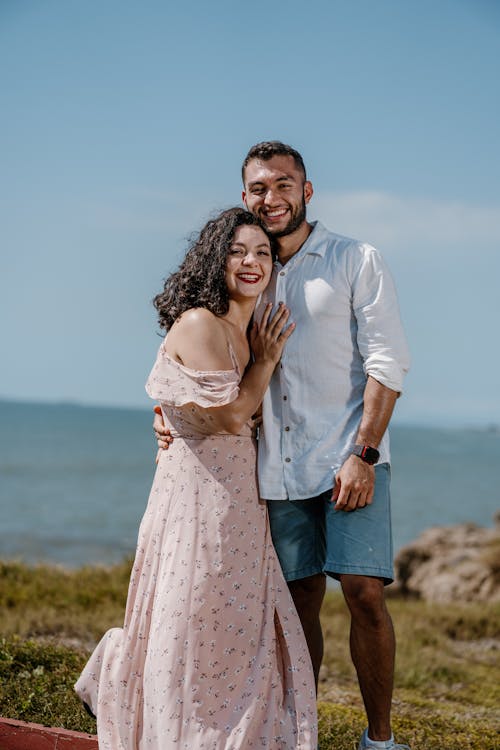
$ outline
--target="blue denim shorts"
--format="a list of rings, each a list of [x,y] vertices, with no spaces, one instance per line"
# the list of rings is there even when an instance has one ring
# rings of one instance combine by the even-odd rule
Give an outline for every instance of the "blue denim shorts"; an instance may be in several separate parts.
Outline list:
[[[375,467],[376,474],[374,497],[371,504],[350,512],[335,511],[331,499],[332,489],[316,497],[303,500],[268,500],[268,506],[272,537],[286,581],[292,581],[323,572],[338,579],[341,574],[351,574],[383,578],[386,584],[393,582],[393,553],[390,499],[390,466],[386,463]]]

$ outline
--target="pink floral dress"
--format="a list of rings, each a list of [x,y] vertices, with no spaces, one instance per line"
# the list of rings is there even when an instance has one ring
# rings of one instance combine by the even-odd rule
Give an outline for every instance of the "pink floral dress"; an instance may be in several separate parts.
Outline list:
[[[146,386],[149,396],[160,401],[165,422],[175,439],[169,450],[161,453],[148,503],[141,525],[128,594],[124,626],[107,631],[91,656],[74,689],[96,714],[100,750],[248,750],[252,748],[317,750],[316,698],[312,668],[302,629],[272,545],[265,503],[259,500],[256,482],[256,454],[250,424],[238,435],[211,433],[206,408],[229,403],[237,397],[240,377],[233,354],[234,369],[226,371],[195,372],[170,358],[162,345]]]

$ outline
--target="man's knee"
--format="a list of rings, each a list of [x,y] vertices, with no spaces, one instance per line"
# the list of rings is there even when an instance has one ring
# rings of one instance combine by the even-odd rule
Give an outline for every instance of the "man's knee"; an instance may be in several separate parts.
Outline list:
[[[383,620],[387,617],[387,610],[385,602],[384,587],[384,583],[383,579],[374,577],[354,575],[341,575],[340,580],[345,600],[352,616],[357,619],[361,618],[375,624]]]
[[[308,620],[312,620],[318,618],[326,589],[326,576],[322,574],[317,574],[309,577],[288,582],[290,592],[301,621]]]

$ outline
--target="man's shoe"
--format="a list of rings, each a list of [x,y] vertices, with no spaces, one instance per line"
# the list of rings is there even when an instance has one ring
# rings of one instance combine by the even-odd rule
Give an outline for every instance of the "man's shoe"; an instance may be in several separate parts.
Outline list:
[[[359,743],[358,750],[374,750],[373,745],[367,744],[365,740],[367,733],[366,729],[363,733]],[[409,746],[405,744],[398,744],[394,742],[388,746],[388,750],[410,750]]]

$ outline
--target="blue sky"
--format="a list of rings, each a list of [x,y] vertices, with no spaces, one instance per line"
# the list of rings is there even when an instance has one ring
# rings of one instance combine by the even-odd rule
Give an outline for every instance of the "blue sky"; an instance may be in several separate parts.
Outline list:
[[[335,231],[372,242],[385,254],[395,277],[414,363],[395,417],[400,421],[435,424],[500,424],[499,370],[500,276],[499,86],[500,4],[494,0],[325,0],[239,3],[227,0],[170,2],[114,0],[0,0],[0,264],[0,330],[2,345],[0,398],[146,406],[144,383],[159,342],[151,299],[182,256],[186,237],[215,211],[241,201],[240,164],[249,147],[260,140],[277,138],[302,151],[315,191],[309,214]]]

